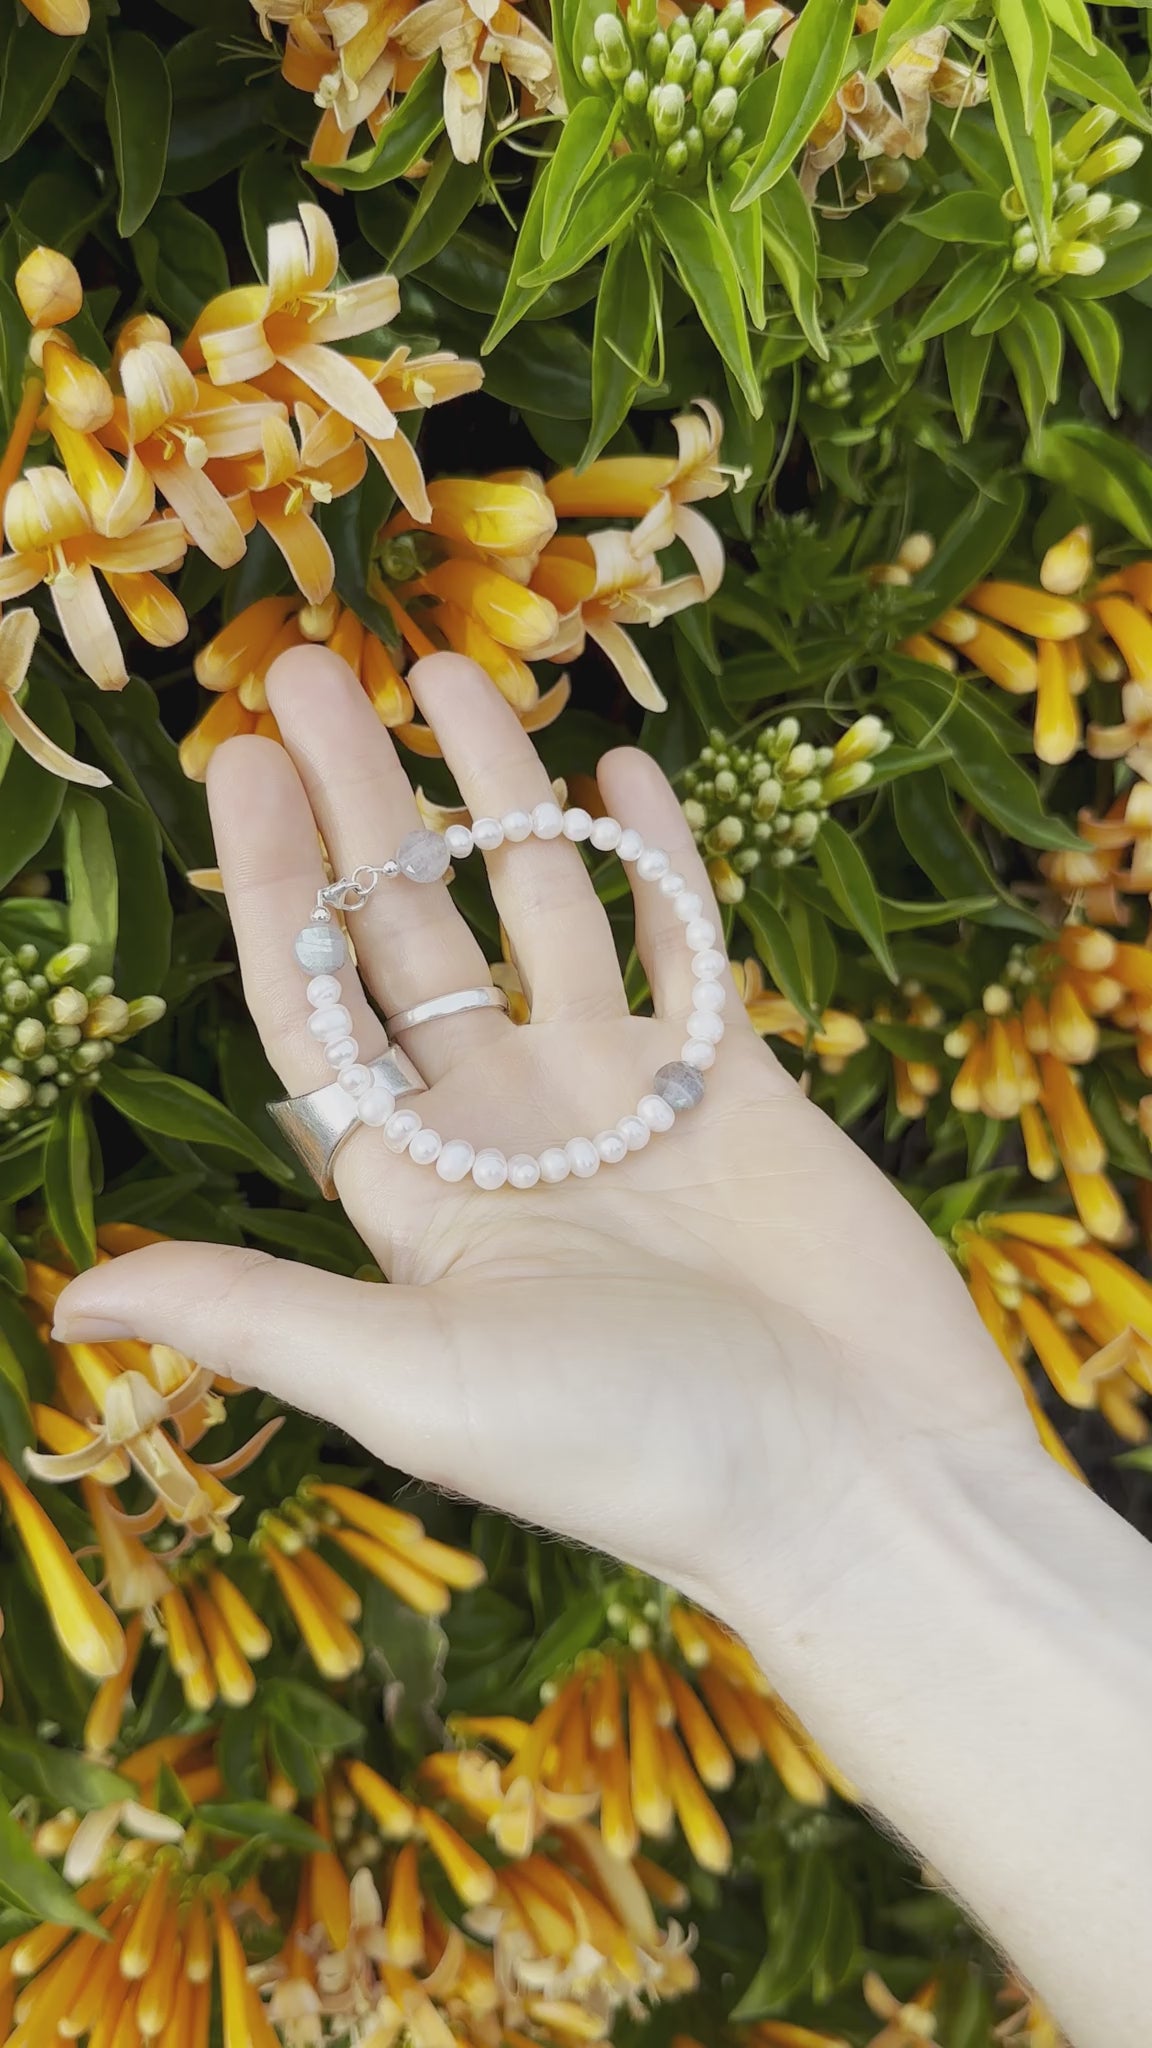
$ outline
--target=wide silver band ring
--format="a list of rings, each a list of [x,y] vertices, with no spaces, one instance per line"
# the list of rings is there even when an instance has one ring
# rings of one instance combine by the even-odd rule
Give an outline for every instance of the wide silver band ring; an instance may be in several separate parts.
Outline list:
[[[484,1009],[507,1013],[509,1008],[508,996],[502,989],[490,984],[484,986],[452,992],[422,1002],[386,1017],[385,1028],[390,1034],[409,1029],[433,1019]]]
[[[341,1145],[354,1129],[361,1127],[354,1098],[336,1080],[315,1090],[268,1103],[268,1112],[329,1201],[337,1198],[332,1168]],[[364,1062],[382,1086],[397,1098],[426,1090],[427,1085],[412,1061],[401,1049],[390,1045],[380,1056]]]

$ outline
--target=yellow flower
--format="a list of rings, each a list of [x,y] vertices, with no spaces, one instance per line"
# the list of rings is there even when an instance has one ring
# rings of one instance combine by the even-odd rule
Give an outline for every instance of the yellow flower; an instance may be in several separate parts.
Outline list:
[[[44,769],[69,781],[91,787],[109,786],[109,778],[102,771],[75,758],[43,732],[17,699],[27,677],[39,630],[39,622],[31,608],[19,608],[0,617],[0,718],[17,745]]]
[[[100,536],[75,488],[63,471],[45,464],[11,486],[4,504],[4,526],[11,552],[0,557],[0,603],[24,594],[43,582],[48,586],[63,634],[79,666],[103,689],[123,689],[128,679],[122,651],[95,573],[98,568],[137,631],[154,645],[170,646],[187,632],[183,611],[152,571],[178,567],[187,548],[181,524],[169,518],[151,520],[121,539]]]
[[[628,456],[600,458],[582,471],[560,471],[546,487],[559,516],[593,519],[635,517],[640,521],[632,536],[632,548],[640,556],[658,552],[678,538],[692,556],[702,588],[700,601],[713,595],[724,575],[724,546],[707,520],[690,509],[694,502],[722,494],[733,479],[740,485],[746,473],[726,468],[719,460],[723,431],[722,415],[709,399],[696,399],[697,411],[678,414],[672,422],[679,448],[676,457]]]
[[[507,0],[425,0],[397,23],[393,31],[396,42],[408,57],[422,63],[439,50],[445,69],[443,105],[446,130],[456,160],[474,164],[480,156],[492,67],[499,64],[507,79],[523,85],[536,111],[563,112],[564,105],[552,45],[534,23]]]
[[[41,26],[56,35],[74,37],[84,34],[89,27],[90,17],[89,0],[24,0],[24,4]]]
[[[16,271],[14,284],[22,309],[33,328],[47,330],[75,318],[83,304],[83,289],[77,269],[65,255],[51,248],[39,246],[26,257]]]
[[[582,537],[560,536],[545,546],[532,576],[531,589],[549,600],[559,617],[554,638],[535,652],[556,660],[576,658],[583,652],[586,638],[593,641],[616,669],[631,696],[647,710],[659,712],[668,704],[650,668],[625,629],[626,625],[654,625],[676,612],[703,601],[706,592],[699,574],[685,575],[665,585],[654,554],[637,555],[629,535],[612,528]]]
[[[265,417],[261,424],[262,453],[258,457],[213,465],[217,476],[230,488],[248,489],[252,515],[279,549],[307,603],[321,606],[332,590],[336,568],[329,544],[312,518],[317,503],[328,503],[356,488],[364,476],[367,457],[351,426],[332,411],[321,415],[303,402],[295,408],[297,434],[283,417]]]
[[[52,1626],[64,1651],[79,1667],[98,1680],[104,1680],[119,1669],[125,1658],[125,1639],[118,1620],[83,1573],[54,1524],[12,1468],[0,1458],[0,1491],[39,1585]]]
[[[814,201],[821,176],[841,163],[851,140],[866,176],[850,197],[857,204],[894,188],[893,175],[872,169],[874,160],[900,165],[904,159],[917,160],[925,153],[932,102],[958,109],[976,105],[987,95],[987,82],[974,69],[944,56],[950,31],[944,25],[921,32],[899,46],[883,66],[896,98],[898,113],[890,107],[878,82],[863,72],[854,72],[839,89],[809,136],[798,176],[807,200]],[[875,30],[885,10],[873,0],[856,8],[856,29],[861,35]],[[782,58],[787,51],[790,23],[787,19],[773,46],[773,57]],[[835,211],[845,210],[846,200],[838,190]],[[895,184],[902,183],[908,174],[901,169]]]
[[[792,1045],[812,1048],[827,1072],[838,1072],[847,1059],[867,1045],[868,1035],[865,1025],[850,1013],[834,1010],[824,1012],[819,1026],[811,1035],[801,1014],[790,1001],[766,984],[758,961],[751,959],[732,966],[737,989],[751,1022],[761,1036],[779,1036]]]
[[[886,2022],[879,2033],[871,2038],[867,2048],[924,2048],[925,2043],[934,2044],[938,2039],[934,2018],[938,1987],[933,1979],[921,1987],[912,2000],[902,2003],[875,1972],[867,1971],[862,1986],[865,2000],[872,2012]]]
[[[1014,2048],[1071,2048],[1055,2020],[1038,1998],[1013,1976],[1009,1976],[997,1995],[997,2003],[1011,2005],[1011,2012],[993,2029],[996,2042],[1012,2043]]]

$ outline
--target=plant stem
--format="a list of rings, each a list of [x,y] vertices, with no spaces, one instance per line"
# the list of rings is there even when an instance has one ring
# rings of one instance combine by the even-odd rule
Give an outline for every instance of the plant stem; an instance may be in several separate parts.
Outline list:
[[[25,384],[22,397],[3,456],[0,460],[0,514],[2,512],[9,488],[19,478],[39,413],[44,393],[43,380],[37,376],[30,376]]]

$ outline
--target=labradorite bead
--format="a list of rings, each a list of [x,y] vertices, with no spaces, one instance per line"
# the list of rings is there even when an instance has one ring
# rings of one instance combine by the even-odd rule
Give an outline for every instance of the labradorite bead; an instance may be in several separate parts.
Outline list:
[[[695,1106],[703,1099],[704,1083],[701,1073],[685,1061],[679,1060],[663,1064],[654,1075],[653,1091],[675,1111],[682,1112]]]
[[[313,922],[302,928],[296,935],[295,944],[296,957],[304,971],[311,976],[338,971],[346,962],[347,950],[343,933],[334,922]]]
[[[450,864],[450,853],[443,835],[430,829],[417,829],[406,836],[399,847],[396,858],[401,873],[414,882],[429,883],[441,879]]]

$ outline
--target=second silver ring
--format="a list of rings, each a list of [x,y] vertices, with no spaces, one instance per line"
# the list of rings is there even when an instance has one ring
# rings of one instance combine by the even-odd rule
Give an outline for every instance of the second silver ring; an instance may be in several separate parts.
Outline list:
[[[446,993],[387,1016],[384,1021],[386,1030],[390,1036],[434,1019],[484,1009],[509,1012],[508,994],[494,985],[488,985]]]

